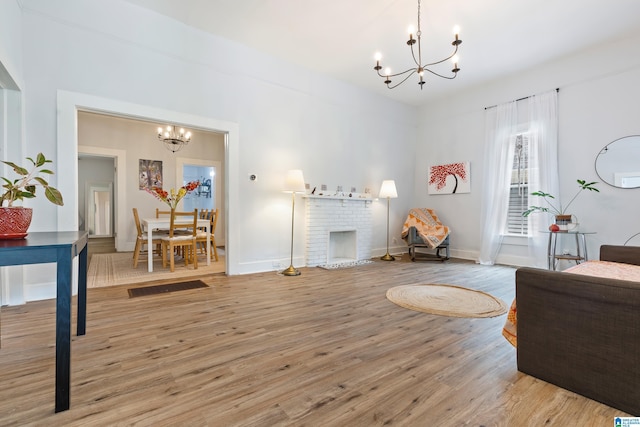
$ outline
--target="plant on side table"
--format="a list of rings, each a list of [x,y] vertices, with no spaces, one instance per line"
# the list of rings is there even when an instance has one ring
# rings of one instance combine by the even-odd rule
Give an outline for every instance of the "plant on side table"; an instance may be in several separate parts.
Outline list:
[[[554,195],[541,191],[532,192],[530,195],[542,197],[547,205],[548,206],[531,206],[521,214],[527,216],[535,212],[544,212],[554,214],[557,221],[548,228],[552,231],[567,231],[572,221],[572,215],[567,213],[568,208],[582,191],[585,190],[600,192],[595,186],[598,182],[588,182],[578,179],[577,182],[579,186],[578,190],[571,200],[564,207],[560,204],[554,205],[550,199],[555,199]]]
[[[13,239],[24,238],[30,225],[32,216],[32,208],[27,208],[20,206],[13,206],[14,202],[36,197],[36,190],[38,186],[42,187],[46,198],[55,205],[63,206],[63,198],[60,192],[49,184],[41,175],[46,174],[53,175],[53,171],[46,169],[45,165],[53,162],[45,157],[42,153],[38,153],[35,160],[29,157],[26,158],[31,162],[31,169],[25,168],[8,161],[0,161],[12,168],[18,178],[11,180],[5,177],[0,177],[4,182],[2,186],[4,191],[0,197],[0,239]]]

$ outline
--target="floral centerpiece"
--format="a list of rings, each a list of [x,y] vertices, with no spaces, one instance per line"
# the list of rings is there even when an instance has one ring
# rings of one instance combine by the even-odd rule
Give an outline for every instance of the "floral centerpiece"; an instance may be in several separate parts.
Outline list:
[[[179,202],[189,193],[195,190],[200,185],[200,181],[191,181],[177,190],[173,189],[167,192],[167,191],[158,187],[146,188],[144,189],[158,199],[169,205],[171,210],[175,210]]]

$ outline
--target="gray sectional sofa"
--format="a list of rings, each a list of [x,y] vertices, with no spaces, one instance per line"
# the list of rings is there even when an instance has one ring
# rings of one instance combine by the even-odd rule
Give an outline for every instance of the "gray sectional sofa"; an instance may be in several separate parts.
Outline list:
[[[520,371],[605,404],[635,416],[640,416],[640,282],[603,278],[530,268],[519,268],[516,273],[517,327],[517,364]],[[600,248],[600,260],[640,265],[640,247],[615,246],[605,245]]]

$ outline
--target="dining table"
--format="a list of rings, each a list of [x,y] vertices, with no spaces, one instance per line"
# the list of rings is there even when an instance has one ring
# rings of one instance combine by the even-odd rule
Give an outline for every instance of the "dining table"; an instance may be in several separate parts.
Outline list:
[[[152,242],[152,238],[153,230],[169,230],[171,217],[161,217],[159,218],[154,217],[150,218],[142,218],[142,224],[147,234],[147,242]],[[197,221],[198,228],[206,228],[207,236],[206,254],[207,260],[207,266],[209,266],[211,261],[210,258],[211,230],[211,221],[207,218],[199,218]],[[153,251],[148,249],[148,272],[153,272]],[[189,223],[193,221],[192,219],[176,217],[176,223]]]

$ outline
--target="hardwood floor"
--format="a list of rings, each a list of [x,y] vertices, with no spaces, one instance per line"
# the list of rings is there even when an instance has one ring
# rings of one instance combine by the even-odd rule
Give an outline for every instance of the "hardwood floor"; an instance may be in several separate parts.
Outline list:
[[[625,413],[517,372],[515,351],[500,334],[505,316],[480,319],[452,318],[418,313],[394,305],[385,298],[386,289],[402,284],[449,283],[486,291],[510,303],[514,295],[514,269],[502,266],[487,267],[453,259],[446,263],[410,262],[405,254],[404,259],[339,270],[303,268],[301,277],[286,277],[271,273],[236,276],[212,275],[201,277],[211,288],[129,299],[126,286],[88,289],[87,335],[72,338],[71,410],[54,415],[54,300],[2,308],[2,347],[0,351],[0,425],[79,425],[302,426],[364,426],[387,425],[416,426],[608,426]]]
[[[88,244],[87,248],[88,252],[88,262],[90,263],[93,254],[102,253],[112,253],[116,252],[115,245],[115,238],[111,237],[96,237],[88,239]]]

